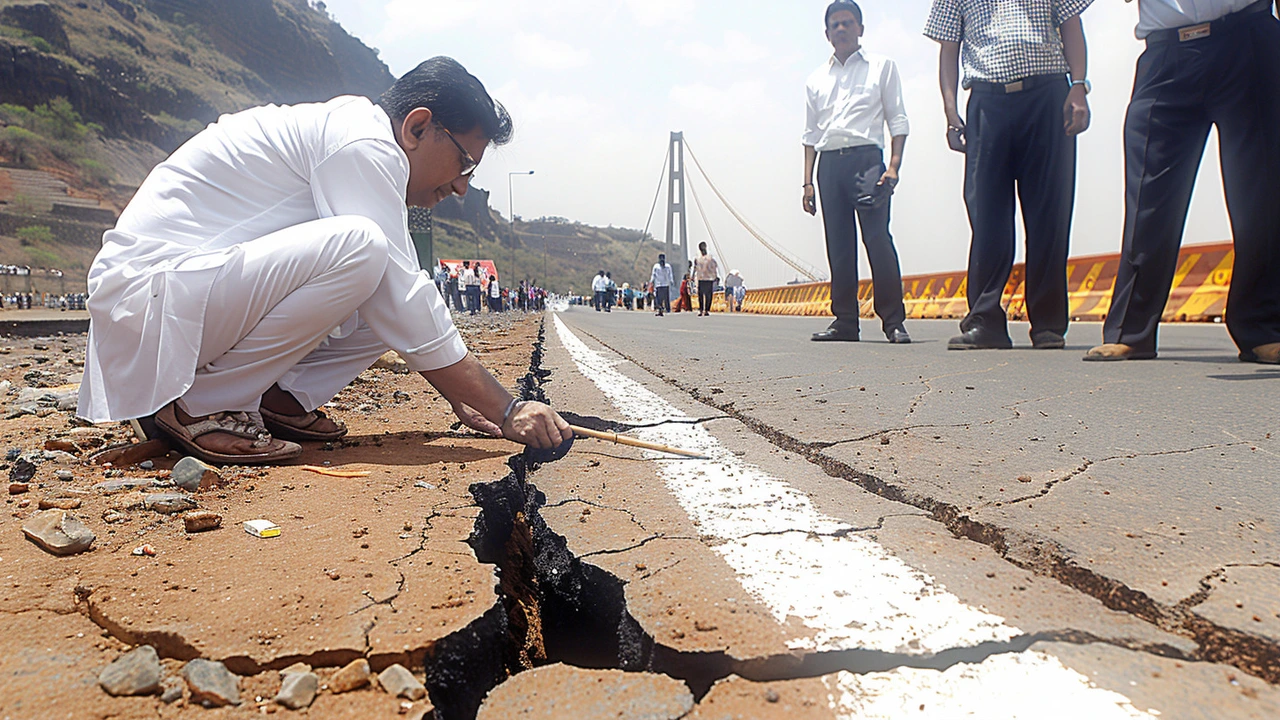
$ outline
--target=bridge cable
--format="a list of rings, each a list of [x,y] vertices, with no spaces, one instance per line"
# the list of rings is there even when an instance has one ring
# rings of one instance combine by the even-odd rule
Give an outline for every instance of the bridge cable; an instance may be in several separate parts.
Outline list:
[[[744,218],[728,201],[711,180],[705,170],[701,165],[686,138],[685,145],[698,170],[713,192],[731,214],[752,236],[772,253],[793,269],[813,282],[819,282],[820,278],[804,266],[800,260],[792,258],[782,250],[771,243]]]
[[[655,195],[647,221],[637,243],[637,251],[633,261],[633,265],[638,262],[640,254],[644,247],[644,241],[648,234],[649,228],[659,200],[664,183],[667,178],[667,165],[670,153],[664,153],[664,158],[657,189]]]
[[[691,193],[697,207],[713,246],[718,256],[726,269],[724,275],[727,275],[727,269],[730,265],[728,260],[718,243],[717,239],[712,229],[707,215],[702,205],[693,183],[688,183],[687,186]]]

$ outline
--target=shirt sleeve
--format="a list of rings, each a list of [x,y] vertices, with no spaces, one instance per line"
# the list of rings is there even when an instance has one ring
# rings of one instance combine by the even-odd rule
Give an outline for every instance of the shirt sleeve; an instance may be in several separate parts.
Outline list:
[[[902,85],[899,72],[895,62],[891,60],[886,60],[882,73],[881,82],[882,104],[885,118],[891,137],[905,136],[909,134],[910,128],[903,97]]]
[[[802,136],[802,144],[806,146],[816,146],[823,136],[818,123],[819,115],[815,95],[815,91],[811,84],[807,83],[805,88],[806,104],[806,121],[805,130]]]
[[[964,26],[962,14],[960,8],[960,0],[934,0],[923,34],[927,37],[940,42],[962,42]]]
[[[408,171],[400,149],[387,141],[370,139],[350,143],[322,160],[312,171],[311,182],[312,195],[320,217],[357,216],[373,220],[386,236],[390,257],[382,281],[372,296],[359,307],[359,316],[383,343],[401,355],[413,371],[427,371],[447,367],[461,361],[468,352],[431,278],[420,269],[407,226],[407,210],[404,200]]]
[[[1060,27],[1068,20],[1076,16],[1081,14],[1092,4],[1093,0],[1054,0],[1053,6],[1054,20],[1055,27]]]

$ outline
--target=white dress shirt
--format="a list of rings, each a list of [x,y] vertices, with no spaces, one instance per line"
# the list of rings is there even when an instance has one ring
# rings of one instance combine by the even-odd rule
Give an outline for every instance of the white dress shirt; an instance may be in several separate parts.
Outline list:
[[[121,420],[148,415],[187,391],[194,381],[209,295],[219,272],[242,252],[238,245],[283,229],[324,218],[349,215],[373,219],[388,239],[390,258],[380,285],[354,316],[332,318],[336,337],[346,337],[364,323],[416,371],[444,368],[464,359],[467,351],[430,276],[421,270],[408,229],[405,196],[409,172],[408,158],[396,142],[388,115],[365,98],[346,96],[321,104],[260,107],[220,118],[153,169],[104,240],[88,274],[90,332],[78,413],[92,421]]]
[[[669,264],[661,264],[655,263],[651,272],[651,282],[655,288],[660,287],[669,287],[674,284],[674,276],[673,267]]]
[[[608,279],[603,275],[598,275],[593,278],[592,284],[593,292],[603,292],[607,290],[608,286]]]
[[[1144,39],[1152,32],[1157,30],[1178,28],[1212,21],[1251,5],[1258,0],[1139,0],[1139,22],[1135,33],[1139,39]]]
[[[806,84],[807,118],[802,143],[821,152],[862,145],[875,145],[883,149],[885,145],[884,126],[888,125],[891,137],[909,135],[909,125],[902,94],[902,85],[896,64],[891,59],[867,53],[860,49],[842,64],[833,56],[810,76]]]

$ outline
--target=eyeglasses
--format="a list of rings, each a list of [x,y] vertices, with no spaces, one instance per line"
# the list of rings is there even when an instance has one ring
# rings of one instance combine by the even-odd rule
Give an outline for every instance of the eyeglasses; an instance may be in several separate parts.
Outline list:
[[[469,176],[478,167],[478,162],[474,158],[456,139],[449,130],[442,125],[437,123],[455,146],[459,152],[461,157],[461,168],[459,174],[461,176]]]

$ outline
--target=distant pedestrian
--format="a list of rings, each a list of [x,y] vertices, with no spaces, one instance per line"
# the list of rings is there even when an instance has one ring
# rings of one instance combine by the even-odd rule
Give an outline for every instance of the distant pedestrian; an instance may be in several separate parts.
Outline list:
[[[1020,202],[1026,231],[1026,305],[1032,344],[1037,349],[1063,349],[1068,322],[1066,271],[1076,178],[1076,137],[1089,127],[1087,52],[1080,16],[1093,0],[935,0],[923,34],[941,43],[939,73],[950,148],[966,155],[964,194],[972,232],[967,282],[969,312],[959,325],[962,333],[948,342],[948,350],[1012,348],[1002,297],[1010,275],[1015,253],[1015,197]],[[963,57],[963,87],[970,90],[966,122],[958,115],[956,92]]]
[[[698,246],[700,255],[694,261],[694,277],[697,283],[697,289],[699,301],[699,316],[709,316],[712,303],[715,284],[719,279],[718,264],[714,257],[708,255],[706,242],[700,242]]]
[[[674,312],[688,311],[692,312],[692,299],[690,293],[690,273],[684,273],[679,289],[679,294],[676,306]]]
[[[1270,1],[1220,0],[1174,3],[1164,0],[1140,0],[1137,34],[1147,46],[1137,65],[1137,75],[1125,124],[1126,206],[1122,253],[1110,309],[1103,328],[1104,344],[1090,350],[1085,360],[1147,359],[1156,357],[1157,331],[1177,268],[1186,215],[1211,124],[1218,129],[1223,180],[1234,241],[1234,258],[1226,309],[1226,325],[1243,361],[1280,365],[1280,24],[1272,14]]]
[[[463,270],[460,277],[461,283],[465,287],[467,310],[470,315],[477,315],[480,309],[481,295],[481,291],[480,281],[476,271],[469,261],[463,261]]]
[[[611,277],[611,272],[606,272],[605,277],[605,292],[604,297],[605,301],[604,310],[606,313],[610,313],[612,308],[616,303],[618,291],[618,287]]]
[[[726,302],[729,309],[734,312],[741,311],[742,303],[745,296],[745,284],[739,270],[733,269],[726,277],[724,284],[725,288]]]
[[[671,312],[670,289],[674,284],[673,267],[667,263],[665,254],[661,253],[658,256],[658,261],[653,267],[650,280],[654,296],[653,301],[656,311],[655,315],[661,317],[664,313]]]
[[[605,292],[607,291],[608,283],[605,276],[605,272],[602,268],[592,280],[593,300],[593,307],[598,312],[603,310]]]
[[[811,336],[814,341],[857,341],[860,337],[858,287],[858,224],[861,228],[873,279],[875,310],[890,343],[908,344],[899,260],[890,231],[890,210],[909,129],[898,68],[892,59],[864,52],[859,43],[864,31],[862,11],[856,3],[840,1],[828,5],[825,15],[825,33],[835,53],[809,77],[806,85],[807,119],[803,140],[804,160],[803,210],[812,215],[817,213],[813,175],[815,163],[831,277],[831,311],[836,317],[827,329]],[[886,167],[884,155],[886,125],[891,137],[891,155]]]

